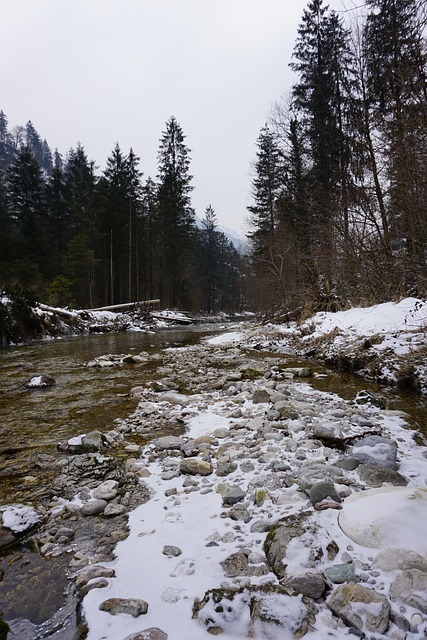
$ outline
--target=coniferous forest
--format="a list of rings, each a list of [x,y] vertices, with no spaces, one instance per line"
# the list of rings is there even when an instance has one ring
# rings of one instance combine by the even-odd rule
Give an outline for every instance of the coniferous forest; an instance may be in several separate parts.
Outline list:
[[[427,296],[427,180],[426,0],[366,0],[360,7],[334,13],[322,0],[310,0],[302,15],[290,64],[296,79],[292,89],[274,104],[257,140],[252,175],[248,256],[242,257],[218,227],[214,208],[209,204],[198,228],[191,200],[192,184],[190,151],[185,143],[185,135],[175,116],[169,119],[159,141],[157,178],[145,177],[138,157],[132,149],[124,153],[116,143],[101,174],[80,143],[63,157],[42,139],[31,122],[10,129],[5,112],[0,111],[0,287],[21,286],[32,288],[40,299],[53,305],[89,308],[160,297],[162,306],[205,311],[239,311],[246,305],[254,309],[304,313],[388,300],[408,295]]]

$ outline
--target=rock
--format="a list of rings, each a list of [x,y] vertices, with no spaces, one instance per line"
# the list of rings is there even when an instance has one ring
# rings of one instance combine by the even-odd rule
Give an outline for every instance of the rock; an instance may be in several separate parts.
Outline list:
[[[274,404],[274,408],[279,414],[281,418],[298,419],[298,413],[294,405],[286,401],[279,401]]]
[[[33,376],[25,383],[25,387],[29,389],[39,389],[50,388],[56,385],[56,380],[52,377],[47,375],[41,374],[43,375]]]
[[[163,548],[162,552],[164,556],[171,557],[177,557],[182,554],[182,550],[178,547],[170,545],[165,545]]]
[[[0,551],[5,549],[16,542],[17,539],[10,530],[8,530],[0,526]]]
[[[147,629],[140,632],[134,633],[126,637],[124,640],[168,640],[168,635],[160,629],[152,627],[152,628]]]
[[[21,504],[9,505],[4,511],[2,515],[3,527],[19,534],[32,528],[40,523],[41,517],[33,507]]]
[[[106,517],[114,517],[125,514],[126,512],[126,508],[124,505],[120,504],[112,503],[108,503],[104,511],[103,510],[103,515]]]
[[[245,498],[246,494],[240,487],[232,487],[228,492],[223,495],[223,503],[226,505],[233,505],[241,501]]]
[[[390,604],[385,596],[373,590],[358,584],[344,584],[339,586],[333,591],[328,603],[331,610],[347,624],[361,631],[365,630],[376,633],[382,634],[386,631],[389,624]]]
[[[249,585],[238,589],[214,589],[206,592],[203,599],[195,601],[192,616],[205,626],[208,633],[212,635],[220,635],[225,632],[228,638],[289,638],[298,639],[303,637],[315,620],[315,612],[310,600],[305,601],[301,596],[291,596],[283,587],[276,585],[263,585],[253,586]]]
[[[329,581],[335,584],[342,584],[346,582],[353,582],[356,580],[356,576],[353,563],[345,563],[343,564],[339,564],[328,567],[324,570],[325,575]]]
[[[106,480],[95,488],[93,492],[93,498],[100,500],[104,500],[108,502],[116,497],[118,492],[119,483],[115,480]]]
[[[334,466],[321,463],[316,463],[314,464],[308,464],[300,469],[297,479],[299,485],[305,492],[309,493],[312,487],[318,482],[328,480],[326,481],[336,480],[338,483],[343,476],[343,470]]]
[[[313,429],[313,435],[317,438],[324,440],[336,440],[342,438],[342,430],[337,423],[330,422],[326,423],[316,424]]]
[[[271,394],[266,389],[260,388],[256,389],[254,393],[252,398],[252,402],[255,404],[268,403],[270,402]]]
[[[371,487],[381,487],[384,483],[391,484],[394,486],[405,486],[408,484],[408,480],[401,475],[400,473],[390,468],[377,466],[370,464],[360,464],[357,470],[360,478],[364,483]]]
[[[269,532],[264,543],[264,551],[271,569],[279,579],[285,577],[286,569],[286,565],[285,561],[288,545],[294,539],[303,535],[307,529],[307,523],[309,515],[306,511],[298,514],[289,516],[272,527]]]
[[[266,489],[256,489],[255,492],[254,501],[256,505],[256,506],[261,507],[264,503],[267,500],[271,500],[271,499],[270,495]]]
[[[155,449],[158,451],[173,450],[180,450],[185,443],[185,442],[182,438],[174,436],[167,436],[156,439],[154,442]]]
[[[344,457],[340,457],[336,462],[335,460],[334,466],[338,467],[344,470],[351,471],[355,469],[359,466],[360,462],[360,461],[355,458],[351,456],[342,456]]]
[[[204,476],[209,475],[213,473],[213,467],[211,463],[197,458],[186,458],[181,461],[179,470],[181,474],[201,475]]]
[[[427,574],[427,560],[420,554],[410,550],[402,548],[386,548],[381,550],[379,554],[373,559],[372,568],[388,572],[398,570],[408,570],[415,569]]]
[[[101,566],[102,565],[89,565],[79,570],[76,576],[75,581],[77,587],[81,587],[90,581],[97,578],[110,578],[115,577],[115,572],[113,569]]]
[[[246,555],[242,552],[238,552],[231,555],[224,560],[220,563],[225,573],[226,577],[234,577],[242,575],[247,575],[248,569],[248,560]]]
[[[409,606],[417,609],[427,615],[427,574],[416,569],[412,569],[403,571],[397,576],[392,585],[390,591],[390,597],[392,601],[400,601]]]
[[[296,593],[304,595],[315,600],[323,596],[325,588],[325,582],[321,573],[315,570],[308,570],[295,574],[286,575],[280,582],[284,587],[294,590]]]
[[[103,513],[108,503],[104,500],[90,499],[81,507],[80,511],[82,515],[87,516],[99,515],[99,514]]]
[[[322,502],[324,499],[329,498],[333,501],[337,503],[341,503],[341,499],[336,491],[334,485],[330,482],[326,481],[318,482],[312,486],[309,492],[310,501],[314,506],[318,503]]]
[[[148,605],[144,600],[138,599],[131,599],[111,598],[99,604],[99,610],[110,613],[112,615],[117,615],[122,613],[130,615],[136,618],[147,613],[148,611]]]
[[[354,493],[343,502],[343,510],[339,516],[339,523],[345,534],[355,542],[363,546],[372,548],[401,547],[424,555],[426,550],[427,528],[427,520],[424,515],[427,505],[427,489],[410,486],[406,487],[385,487]]]
[[[233,462],[225,462],[223,463],[219,463],[216,470],[216,475],[219,477],[224,477],[232,473],[237,470],[237,464]]]
[[[386,437],[375,435],[371,435],[363,438],[352,447],[351,455],[358,460],[363,463],[396,470],[397,468],[397,446],[395,442]]]
[[[82,437],[81,450],[88,453],[91,452],[95,452],[101,450],[105,445],[105,438],[100,431],[95,430]]]
[[[296,377],[309,377],[313,374],[312,373],[311,369],[307,367],[294,367],[280,366],[279,364],[280,371],[284,372],[286,374],[291,374]]]

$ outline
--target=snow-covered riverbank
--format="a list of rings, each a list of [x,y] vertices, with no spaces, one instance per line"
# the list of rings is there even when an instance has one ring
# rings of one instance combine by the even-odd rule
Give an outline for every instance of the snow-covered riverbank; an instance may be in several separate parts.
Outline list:
[[[136,433],[144,433],[158,419],[187,427],[183,435],[161,436],[144,448],[135,462],[152,497],[129,515],[130,535],[116,547],[116,559],[87,584],[90,589],[82,604],[89,628],[88,640],[160,640],[168,637],[201,640],[211,634],[228,638],[340,638],[355,633],[362,637],[416,640],[427,632],[427,531],[423,513],[427,494],[427,448],[416,445],[402,414],[346,402],[335,395],[318,392],[300,378],[301,371],[287,371],[277,360],[251,361],[242,353],[248,337],[236,330],[203,345],[170,350],[165,370],[166,383],[180,378],[189,388],[187,394],[140,389],[141,404],[126,424]]]

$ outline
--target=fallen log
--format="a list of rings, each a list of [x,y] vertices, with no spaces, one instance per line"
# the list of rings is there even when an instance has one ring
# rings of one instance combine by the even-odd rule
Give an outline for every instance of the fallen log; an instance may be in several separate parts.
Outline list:
[[[125,309],[134,308],[140,306],[144,307],[145,306],[152,306],[160,304],[160,299],[154,299],[152,300],[141,301],[135,302],[125,303],[100,307],[96,308],[88,309],[83,310],[86,311],[91,312],[98,311],[112,311],[120,309]]]

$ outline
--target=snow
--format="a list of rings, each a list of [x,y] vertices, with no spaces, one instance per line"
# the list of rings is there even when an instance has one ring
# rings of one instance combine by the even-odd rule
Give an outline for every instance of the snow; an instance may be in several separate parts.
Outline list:
[[[191,640],[205,640],[208,636],[204,620],[215,614],[211,601],[202,609],[197,620],[191,617],[194,600],[202,597],[210,588],[236,587],[236,581],[225,577],[220,563],[235,551],[240,526],[228,518],[221,518],[222,498],[215,490],[210,476],[193,478],[202,490],[192,491],[187,477],[181,475],[165,480],[160,478],[165,469],[156,460],[149,462],[153,446],[148,444],[142,456],[140,463],[150,471],[150,477],[144,480],[151,490],[151,499],[130,513],[128,538],[117,545],[115,561],[109,564],[115,571],[116,577],[110,580],[107,588],[91,590],[83,601],[84,614],[89,626],[88,640],[121,640],[131,634],[153,627],[161,628],[171,638],[187,638]],[[362,565],[372,553],[372,548],[366,548],[365,528],[373,519],[388,531],[383,543],[427,552],[427,525],[423,523],[424,508],[413,497],[417,491],[427,494],[427,490],[413,486],[409,488],[371,490],[355,494],[343,502],[341,528],[336,510],[315,512],[319,528],[317,536],[309,532],[301,539],[292,541],[289,547],[289,569],[296,572],[309,564],[309,549],[323,548],[328,537],[334,539],[342,551],[352,545],[352,554]],[[402,459],[401,473],[415,477],[414,482],[425,488],[427,476],[424,448],[415,446],[411,432],[403,428],[405,424],[402,413],[382,411],[373,407],[367,408],[395,439],[399,438],[399,448]],[[254,640],[294,638],[293,630],[304,613],[300,598],[294,596],[284,603],[279,593],[262,602],[278,620],[286,609],[285,627],[280,626],[281,632],[268,629],[268,636],[260,623],[253,625],[250,632]],[[218,400],[207,409],[197,411],[201,397],[197,395],[189,398],[194,402],[184,409],[191,414],[187,422],[190,437],[197,438],[231,426],[230,419],[226,415],[226,402]],[[225,632],[220,636],[225,640],[247,639],[250,620],[248,595],[244,589],[234,599],[219,621]],[[285,514],[298,513],[307,506],[307,498],[296,488],[290,487],[285,501],[267,501],[263,513],[275,522]],[[98,609],[102,601],[113,598],[140,598],[149,603],[148,613],[136,619],[124,614],[113,616]],[[346,634],[343,629],[331,630],[331,618],[321,612],[316,619],[315,629],[307,634],[307,640],[322,640],[326,637],[341,638]],[[246,532],[240,545],[262,553],[263,534]],[[245,491],[251,482],[260,480],[260,473],[255,464],[254,472],[246,474],[240,485]],[[251,585],[277,583],[275,576],[270,574],[250,578]],[[166,545],[178,546],[183,552],[177,557],[168,557],[161,552]],[[298,390],[306,395],[308,403],[315,392],[307,383],[298,383]],[[254,419],[264,414],[262,406],[246,402],[244,406],[250,408]],[[352,532],[354,528],[362,530],[361,539],[346,535],[345,518]],[[179,459],[171,457],[166,464],[172,470],[178,467]],[[239,475],[224,477],[224,483],[236,485]],[[330,565],[325,551],[318,570]],[[169,489],[176,489],[176,495],[170,495]],[[246,578],[239,578],[243,587]],[[213,541],[215,546],[206,546]]]
[[[2,514],[3,526],[9,529],[15,533],[20,533],[39,523],[41,519],[39,515],[33,507],[21,504],[16,504],[6,507]]]
[[[27,384],[28,387],[40,387],[42,383],[42,376],[33,376]]]
[[[230,331],[208,339],[206,342],[207,344],[215,346],[220,346],[236,344],[240,342],[243,338],[244,334],[242,332],[234,331]]]
[[[393,334],[397,332],[417,330],[426,326],[427,322],[427,307],[420,304],[421,301],[415,298],[406,298],[398,303],[390,302],[364,308],[353,308],[347,311],[342,311],[334,313],[321,312],[316,314],[308,321],[315,325],[315,335],[319,336],[337,329],[345,332],[354,333],[361,337],[365,337],[379,333],[386,334]]]
[[[427,552],[427,521],[425,517],[427,502],[427,489],[416,487],[389,487],[369,490],[360,493],[353,494],[346,499],[343,512],[339,515],[339,523],[345,533],[357,543],[367,547],[380,549],[388,547],[399,547],[415,551],[425,556]]]

